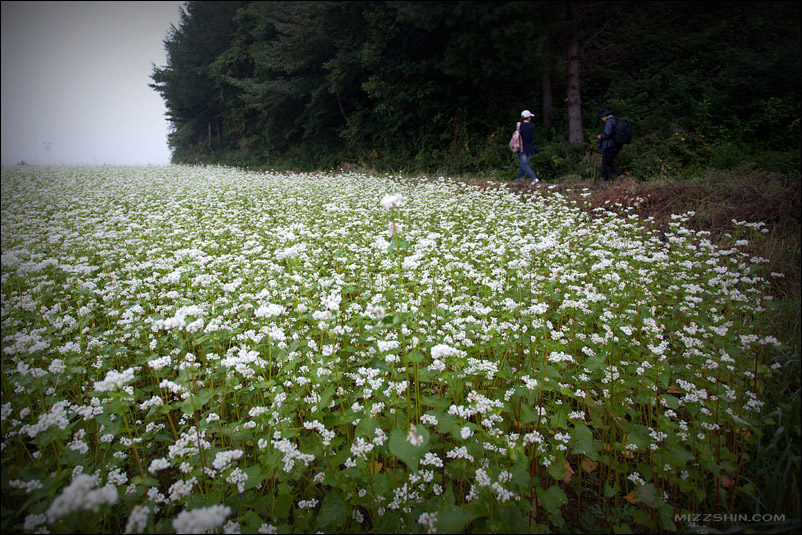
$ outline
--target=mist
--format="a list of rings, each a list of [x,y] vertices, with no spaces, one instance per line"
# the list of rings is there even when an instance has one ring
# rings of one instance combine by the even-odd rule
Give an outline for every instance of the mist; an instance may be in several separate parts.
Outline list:
[[[170,163],[170,152],[167,145],[168,124],[165,116],[166,108],[159,94],[148,86],[153,67],[166,65],[164,41],[172,24],[178,26],[180,2],[13,2],[2,1],[2,165],[13,165],[18,163],[68,165],[137,165]]]

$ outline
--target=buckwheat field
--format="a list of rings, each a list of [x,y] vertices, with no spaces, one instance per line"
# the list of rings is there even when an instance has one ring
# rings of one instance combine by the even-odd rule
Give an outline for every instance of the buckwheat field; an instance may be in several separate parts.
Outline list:
[[[482,189],[446,178],[413,180],[362,175],[255,173],[220,167],[17,167],[2,168],[2,528],[16,532],[436,533],[510,533],[578,530],[617,513],[628,527],[654,532],[683,530],[676,515],[713,510],[740,487],[739,468],[750,456],[765,383],[779,370],[782,344],[771,335],[765,312],[772,302],[765,262],[744,252],[751,235],[761,232],[761,224],[742,223],[730,247],[713,246],[705,233],[687,230],[679,213],[665,235],[648,230],[637,216],[598,210],[590,214],[548,188],[524,197],[501,188]]]

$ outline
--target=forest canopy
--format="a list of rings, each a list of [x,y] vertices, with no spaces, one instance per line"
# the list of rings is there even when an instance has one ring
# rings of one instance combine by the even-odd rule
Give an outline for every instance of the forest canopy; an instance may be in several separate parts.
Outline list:
[[[178,26],[172,27],[165,40],[167,66],[153,68],[151,85],[164,99],[171,128],[169,143],[174,163],[214,163],[251,167],[280,167],[302,170],[331,169],[348,163],[381,171],[434,172],[511,175],[514,167],[507,142],[523,109],[535,112],[536,140],[540,150],[532,160],[540,178],[555,179],[568,174],[581,174],[601,128],[596,113],[605,106],[635,124],[636,140],[621,156],[635,177],[646,179],[673,171],[685,175],[752,164],[764,170],[798,174],[800,166],[800,4],[796,2],[345,2],[192,2],[185,3]]]

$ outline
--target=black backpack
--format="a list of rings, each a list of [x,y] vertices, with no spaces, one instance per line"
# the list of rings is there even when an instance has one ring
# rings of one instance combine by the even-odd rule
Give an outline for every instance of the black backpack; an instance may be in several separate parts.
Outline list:
[[[615,143],[619,145],[629,144],[632,142],[633,130],[633,125],[628,121],[616,118],[617,120],[616,124],[614,125],[612,138]]]

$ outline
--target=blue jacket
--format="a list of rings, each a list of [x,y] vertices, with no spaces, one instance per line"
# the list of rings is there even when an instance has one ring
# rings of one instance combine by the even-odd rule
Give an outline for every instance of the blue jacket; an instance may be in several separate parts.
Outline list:
[[[604,128],[600,139],[598,144],[600,149],[604,150],[613,147],[617,145],[613,139],[613,134],[615,126],[618,120],[615,116],[611,116],[604,124]]]
[[[521,122],[520,131],[521,136],[523,143],[523,152],[527,154],[534,154],[536,151],[536,147],[534,141],[535,125],[530,122]]]

